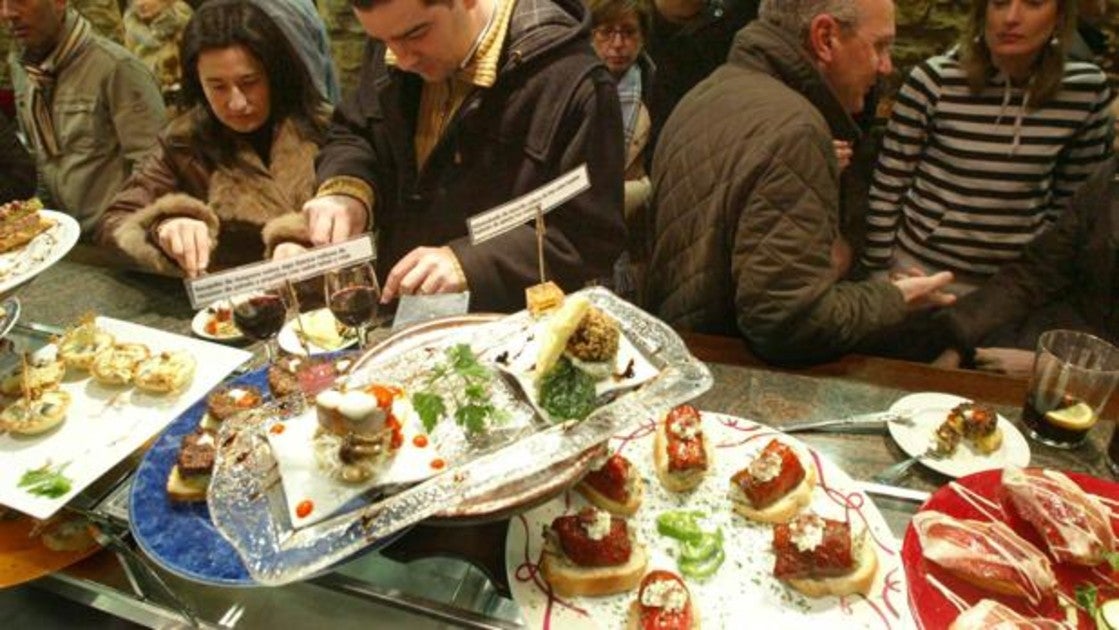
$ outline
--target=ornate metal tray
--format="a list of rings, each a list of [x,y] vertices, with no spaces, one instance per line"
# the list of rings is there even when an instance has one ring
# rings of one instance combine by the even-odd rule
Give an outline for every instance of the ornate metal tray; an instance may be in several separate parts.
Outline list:
[[[551,425],[540,420],[515,384],[496,378],[491,400],[508,413],[508,419],[481,439],[456,443],[453,434],[441,438],[454,456],[447,471],[390,496],[371,497],[368,503],[341,512],[315,525],[295,530],[289,521],[277,469],[265,436],[275,418],[226,422],[218,439],[219,448],[209,495],[209,506],[214,523],[241,556],[254,581],[277,585],[304,579],[392,533],[436,515],[470,518],[478,514],[527,509],[574,480],[566,480],[544,492],[533,491],[530,484],[585,456],[617,431],[651,414],[659,414],[704,392],[713,383],[709,370],[689,353],[682,340],[665,324],[600,287],[579,292],[618,321],[624,335],[660,372],[655,378],[610,400],[582,421]],[[394,382],[409,388],[441,359],[443,349],[454,343],[469,343],[479,357],[491,357],[502,349],[523,343],[535,323],[525,311],[426,340],[423,335],[414,336],[412,343],[374,347],[351,370],[351,380]]]

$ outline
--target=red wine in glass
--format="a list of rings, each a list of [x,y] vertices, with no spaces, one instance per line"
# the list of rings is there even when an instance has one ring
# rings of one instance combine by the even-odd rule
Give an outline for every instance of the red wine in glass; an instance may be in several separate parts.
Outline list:
[[[379,295],[375,288],[370,286],[348,286],[332,293],[329,300],[330,309],[336,319],[349,327],[356,328],[370,321],[375,314]]]
[[[235,302],[233,309],[233,319],[238,328],[247,335],[258,340],[268,339],[278,334],[286,321],[286,306],[279,295],[269,294],[259,294]]]
[[[381,293],[375,272],[371,264],[367,263],[353,265],[328,271],[325,275],[325,293],[328,306],[335,318],[346,326],[357,329],[360,347],[366,346],[369,325],[376,315]]]

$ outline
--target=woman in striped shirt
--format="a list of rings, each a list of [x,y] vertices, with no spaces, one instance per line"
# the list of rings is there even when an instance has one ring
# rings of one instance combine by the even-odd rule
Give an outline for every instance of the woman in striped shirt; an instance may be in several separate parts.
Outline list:
[[[915,67],[897,96],[872,184],[864,264],[871,268],[927,271],[947,269],[956,273],[960,292],[968,291],[1005,264],[1018,258],[1023,248],[1058,217],[1079,185],[1111,152],[1110,94],[1105,75],[1094,65],[1066,60],[1065,48],[1076,22],[1076,0],[975,0],[962,44]]]

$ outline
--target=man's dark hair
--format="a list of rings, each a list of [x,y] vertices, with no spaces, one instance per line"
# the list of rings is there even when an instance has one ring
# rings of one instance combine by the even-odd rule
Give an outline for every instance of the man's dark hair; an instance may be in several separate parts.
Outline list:
[[[390,2],[392,0],[351,0],[351,3],[354,8],[361,10],[367,10],[377,5]],[[445,4],[449,5],[453,3],[453,0],[421,0],[425,6],[429,6],[439,4]]]
[[[199,55],[206,51],[241,45],[253,54],[264,67],[269,82],[271,119],[274,124],[289,118],[312,140],[320,140],[326,124],[321,113],[323,104],[321,95],[314,85],[302,60],[282,31],[264,11],[247,0],[209,0],[196,11],[184,31],[180,54],[184,100],[187,107],[196,107],[194,148],[203,160],[212,166],[233,164],[236,154],[236,145],[227,138],[229,132],[213,113],[205,96],[198,72]]]

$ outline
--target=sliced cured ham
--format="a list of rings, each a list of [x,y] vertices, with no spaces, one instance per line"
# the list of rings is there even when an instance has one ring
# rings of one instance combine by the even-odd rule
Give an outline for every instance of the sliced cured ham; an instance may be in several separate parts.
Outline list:
[[[1002,474],[1003,491],[1016,512],[1034,527],[1045,542],[1055,561],[1094,566],[1106,561],[1106,555],[1116,550],[1116,538],[1111,526],[1109,509],[1097,498],[1085,492],[1064,474],[1056,471],[1032,468],[1007,467]]]
[[[1036,547],[1019,536],[1004,523],[957,519],[936,511],[926,511],[916,515],[912,520],[925,558],[979,588],[1008,595],[1027,598],[1031,603],[1037,603],[1055,591],[1057,580],[1047,557]]]
[[[1012,609],[994,600],[984,599],[960,614],[949,627],[949,630],[1068,630],[1069,626],[1057,620],[1042,618],[1026,618]]]

